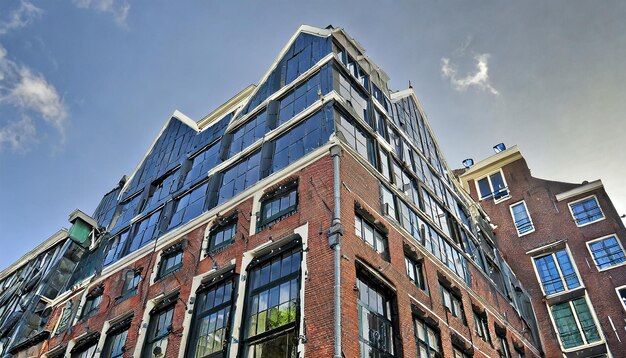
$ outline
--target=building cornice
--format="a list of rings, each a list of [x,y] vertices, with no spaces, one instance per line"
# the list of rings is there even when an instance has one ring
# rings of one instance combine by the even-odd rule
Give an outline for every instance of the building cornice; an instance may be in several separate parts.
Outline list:
[[[584,194],[597,189],[603,188],[603,182],[599,179],[592,182],[585,184],[573,189],[560,193],[555,195],[557,201],[562,201],[579,195]]]

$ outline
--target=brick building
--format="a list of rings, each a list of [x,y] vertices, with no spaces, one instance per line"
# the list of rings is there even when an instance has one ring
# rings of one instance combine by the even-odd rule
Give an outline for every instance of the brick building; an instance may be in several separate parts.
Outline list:
[[[8,347],[10,354],[27,358],[36,349],[45,357],[442,357],[538,357],[543,353],[529,296],[497,249],[484,213],[455,183],[413,90],[389,91],[387,76],[342,29],[302,26],[292,37],[258,85],[247,88],[198,122],[175,111],[133,174],[104,196],[92,217],[98,227],[64,291],[47,299],[47,324],[27,338]]]
[[[496,243],[532,298],[546,355],[552,357],[564,355],[570,357],[626,357],[623,341],[626,315],[626,259],[623,248],[626,234],[623,224],[600,180],[575,184],[540,179],[532,176],[529,168],[518,148],[514,146],[475,164],[465,170],[459,177],[464,187],[481,204],[495,226]]]

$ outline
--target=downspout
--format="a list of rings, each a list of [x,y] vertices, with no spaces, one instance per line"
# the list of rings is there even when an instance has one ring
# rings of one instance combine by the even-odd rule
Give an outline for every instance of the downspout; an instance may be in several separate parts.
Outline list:
[[[330,247],[334,250],[334,342],[334,354],[333,358],[342,358],[341,337],[341,245],[340,243],[343,232],[341,223],[340,190],[340,164],[341,148],[339,144],[335,144],[330,149],[330,153],[333,160],[334,199],[334,210],[332,224],[327,233]]]

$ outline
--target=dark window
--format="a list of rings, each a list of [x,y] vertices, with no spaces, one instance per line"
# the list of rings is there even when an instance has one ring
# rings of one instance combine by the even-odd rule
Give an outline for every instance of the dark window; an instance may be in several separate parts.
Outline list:
[[[622,286],[624,287],[621,287],[617,290],[618,296],[624,308],[625,311],[626,309],[626,287]]]
[[[434,329],[425,322],[415,316],[413,319],[414,328],[418,354],[418,357],[422,358],[435,357],[441,357],[441,345],[439,332]]]
[[[471,357],[462,350],[458,348],[453,346],[453,358],[469,358]]]
[[[80,318],[81,320],[91,316],[97,312],[100,304],[102,300],[103,287],[99,286],[87,294],[85,302],[81,311]]]
[[[135,196],[121,204],[120,212],[118,218],[116,222],[115,228],[121,227],[127,224],[134,216],[137,208],[136,208],[139,203],[141,198],[141,194],[136,194]]]
[[[237,220],[233,219],[226,223],[218,226],[212,229],[209,236],[208,252],[212,252],[219,249],[229,245],[233,242],[235,237],[237,225]]]
[[[331,107],[325,107],[320,111],[294,127],[275,140],[274,151],[271,172],[275,172],[289,165],[328,141],[333,129],[332,125],[333,112]]]
[[[245,357],[253,358],[276,357],[284,357],[295,358],[297,354],[297,325],[299,314],[299,304],[301,249],[297,248],[260,262],[250,271],[248,293],[246,300],[246,314],[244,327],[245,347]]]
[[[261,207],[260,217],[258,221],[257,232],[261,231],[271,226],[296,212],[298,203],[297,188],[297,184],[291,184],[276,192],[262,202]]]
[[[82,349],[78,352],[72,352],[71,357],[72,358],[90,358],[94,357],[97,347],[95,342],[94,344]]]
[[[201,214],[204,210],[204,206],[207,188],[207,182],[206,184],[201,185],[179,198],[176,202],[174,212],[169,223],[168,229],[171,229],[185,223]]]
[[[460,297],[456,293],[452,291],[444,285],[440,284],[441,293],[442,297],[443,305],[451,314],[451,315],[460,319],[465,323],[464,311],[462,301]]]
[[[123,256],[123,254],[127,239],[128,239],[129,232],[128,230],[120,234],[109,240],[109,244],[106,256],[105,255],[104,266],[106,266],[116,261]]]
[[[394,357],[393,326],[391,319],[391,298],[386,291],[366,278],[357,277],[358,299],[359,329],[360,353],[360,358],[373,357]]]
[[[141,273],[133,271],[127,271],[128,273],[124,278],[124,283],[120,297],[117,298],[116,301],[119,302],[127,298],[136,294],[138,289],[138,285],[141,280]]]
[[[478,180],[478,185],[480,193],[480,199],[492,198],[496,201],[503,199],[509,196],[509,192],[507,186],[506,186],[501,172],[499,171],[494,173],[493,173],[484,178]]]
[[[103,358],[114,358],[123,357],[124,353],[126,350],[126,342],[128,331],[132,318],[132,316],[123,321],[113,325],[111,327],[107,333],[107,335],[101,356]]]
[[[219,194],[218,203],[222,203],[236,195],[256,183],[259,179],[260,169],[259,170],[260,158],[260,151],[257,151],[226,170],[223,173],[222,180],[222,184],[219,190]]]
[[[140,211],[154,207],[154,205],[162,201],[170,196],[170,193],[174,192],[177,188],[179,176],[179,174],[177,170],[164,177],[159,179],[152,183],[149,190],[149,194],[143,206]]]
[[[230,318],[234,288],[234,279],[229,280],[210,285],[203,285],[199,290],[194,309],[194,314],[190,339],[186,356],[191,357],[206,357],[217,358],[226,356],[226,350],[229,339],[230,329]]]
[[[130,244],[129,252],[133,252],[139,248],[145,245],[156,238],[159,234],[158,225],[161,214],[160,210],[151,214],[138,223],[133,225],[134,230],[135,234]]]
[[[156,279],[160,279],[173,273],[182,267],[182,259],[183,253],[181,249],[175,249],[170,251],[166,250],[162,255],[161,262],[160,262],[158,274]]]
[[[55,335],[57,335],[61,333],[66,330],[69,326],[71,322],[73,315],[74,311],[73,308],[74,304],[73,301],[68,301],[64,307],[60,318],[59,317],[59,322],[55,331]]]
[[[475,331],[478,336],[483,340],[491,344],[492,344],[491,336],[490,335],[488,323],[487,316],[485,312],[478,312],[474,310],[473,313],[474,317]]]
[[[152,358],[156,356],[155,352],[160,352],[162,357],[166,355],[164,349],[167,345],[168,337],[172,329],[172,318],[175,306],[171,305],[151,313],[149,324],[142,354],[142,358]]]
[[[596,323],[585,297],[581,297],[573,300],[553,305],[551,311],[555,326],[556,326],[562,346],[566,349],[593,343],[601,339]]]
[[[219,142],[216,144],[214,144],[198,153],[192,160],[191,168],[186,175],[184,183],[186,185],[191,183],[202,178],[206,178],[210,169],[211,169],[217,164],[218,160],[218,154],[220,147]]]
[[[373,139],[368,133],[352,120],[341,114],[339,124],[340,130],[344,137],[346,142],[364,158],[365,158],[374,166],[376,166],[376,157],[374,147]]]
[[[405,255],[405,263],[407,275],[412,282],[420,289],[425,290],[426,286],[424,280],[423,269],[422,264]]]
[[[312,76],[304,83],[300,85],[294,90],[291,91],[280,100],[279,125],[281,125],[320,99],[320,95],[325,95],[326,89],[323,90],[320,82],[321,78],[327,76],[327,68],[325,65],[321,70],[321,71]]]
[[[384,260],[389,260],[389,256],[388,243],[386,236],[379,231],[371,224],[360,216],[355,214],[355,234],[359,237],[364,241],[383,257]]]
[[[229,158],[238,153],[263,137],[270,129],[267,120],[267,112],[264,110],[252,118],[248,119],[246,123],[240,126],[234,131],[228,155]]]
[[[498,351],[499,353],[501,358],[511,358],[511,354],[509,346],[506,337],[499,335],[497,336],[499,347],[498,346]]]

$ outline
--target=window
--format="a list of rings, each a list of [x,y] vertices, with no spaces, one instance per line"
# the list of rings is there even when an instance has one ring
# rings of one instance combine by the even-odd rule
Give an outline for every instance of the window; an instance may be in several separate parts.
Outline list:
[[[206,183],[192,190],[178,199],[176,202],[174,212],[168,226],[168,229],[172,229],[184,223],[185,223],[201,214],[204,210],[204,206],[207,188],[208,184]]]
[[[171,195],[169,194],[173,192],[178,188],[178,182],[179,176],[178,169],[157,180],[151,184],[148,195],[140,211],[142,212],[143,210],[153,208],[155,204],[159,203]]]
[[[354,110],[360,119],[369,122],[368,117],[368,109],[367,96],[361,92],[361,90],[351,84],[349,79],[346,79],[343,75],[339,75],[339,85],[337,89],[339,93],[348,103]]]
[[[174,249],[172,250],[165,250],[162,254],[162,256],[157,277],[157,280],[165,277],[173,273],[182,267],[182,258],[183,254],[182,250],[178,249]]]
[[[100,304],[102,300],[103,286],[100,286],[95,288],[87,294],[85,302],[81,311],[80,318],[81,320],[89,317],[97,312]]]
[[[602,238],[587,242],[587,245],[590,252],[598,269],[601,270],[607,269],[611,267],[623,264],[626,260],[625,253],[616,235],[612,235],[607,237]]]
[[[272,162],[271,172],[274,173],[296,161],[328,141],[333,129],[333,116],[332,107],[326,106],[321,110],[289,130],[274,141],[274,152]]]
[[[358,152],[362,157],[367,159],[372,165],[376,166],[374,146],[373,140],[369,134],[352,120],[341,114],[339,124],[339,129],[348,145]]]
[[[411,258],[405,255],[405,263],[407,275],[409,277],[410,281],[414,283],[419,289],[425,290],[426,288],[423,272],[422,264],[417,262]]]
[[[389,260],[388,244],[387,239],[383,234],[372,225],[368,222],[358,215],[355,215],[355,234],[363,240],[377,252],[386,260]]]
[[[154,310],[151,313],[146,337],[142,353],[142,358],[153,358],[159,353],[163,356],[165,356],[169,334],[172,330],[172,320],[174,309],[174,305],[170,304],[168,306]]]
[[[453,358],[469,358],[470,356],[466,354],[466,353],[459,349],[453,346]]]
[[[154,239],[159,235],[158,225],[161,214],[160,210],[151,214],[138,223],[134,225],[135,234],[130,244],[129,248],[129,252],[133,252],[139,248],[142,247]]]
[[[312,76],[305,82],[300,85],[280,99],[280,105],[278,125],[280,126],[311,105],[320,99],[320,96],[326,94],[327,90],[326,86],[322,87],[320,81],[323,78],[327,76],[328,67],[324,66],[321,71]]]
[[[574,267],[566,250],[565,249],[543,256],[534,258],[534,264],[542,286],[544,293],[548,295],[571,290],[580,287],[581,285]]]
[[[297,195],[297,184],[288,184],[268,196],[270,197],[262,201],[260,215],[258,222],[257,232],[261,231],[290,216],[297,211],[298,196]]]
[[[72,352],[71,357],[72,358],[90,358],[94,357],[96,350],[97,347],[95,343],[94,344],[90,346],[80,350],[81,351]]]
[[[297,325],[299,314],[299,304],[301,253],[301,248],[289,250],[281,255],[264,260],[260,260],[250,271],[248,293],[246,300],[246,312],[244,328],[246,358],[282,357],[295,358],[297,354]]]
[[[389,294],[381,287],[374,284],[367,279],[362,277],[357,277],[358,299],[359,330],[360,352],[360,357],[394,357],[394,348],[393,339],[394,335],[391,318],[391,300]]]
[[[603,213],[599,205],[595,196],[591,196],[568,204],[573,217],[575,221],[577,226],[583,226],[594,222],[603,219],[604,217]]]
[[[564,349],[572,348],[601,340],[595,321],[589,308],[585,296],[571,301],[557,304],[551,307],[551,312],[553,320],[559,334],[560,341]]]
[[[229,158],[243,150],[264,136],[270,129],[267,123],[267,112],[264,110],[252,118],[248,119],[246,123],[240,126],[233,132],[233,136],[228,154]]]
[[[414,331],[417,347],[418,357],[422,358],[435,357],[441,357],[442,353],[439,332],[434,330],[431,326],[428,325],[423,321],[415,317],[413,319]]]
[[[619,299],[625,311],[626,309],[626,286],[623,286],[616,288],[616,291]]]
[[[498,335],[497,337],[499,346],[498,348],[499,354],[500,352],[500,357],[505,358],[511,358],[511,354],[506,337],[502,335]]]
[[[520,202],[512,205],[511,204],[510,209],[517,232],[518,236],[522,236],[526,234],[530,233],[534,231],[534,226],[529,214],[527,207],[524,201]]]
[[[260,169],[259,170],[260,158],[260,151],[257,151],[226,170],[223,173],[221,186],[219,190],[219,194],[218,203],[222,203],[236,195],[256,183],[259,179]]]
[[[128,239],[129,232],[128,230],[120,234],[109,240],[109,245],[107,253],[104,262],[104,266],[110,265],[112,263],[116,261],[123,256],[123,253],[127,239]]]
[[[442,297],[443,305],[453,316],[461,319],[465,323],[464,311],[462,303],[461,298],[457,296],[457,294],[453,292],[442,284],[440,284],[440,289]]]
[[[475,310],[473,310],[475,329],[476,334],[483,340],[491,344],[492,342],[488,326],[488,321],[486,312],[478,312]]]
[[[227,246],[231,244],[234,240],[236,232],[237,224],[237,220],[235,219],[227,222],[212,229],[209,236],[209,240],[207,252],[212,252],[219,249]]]
[[[233,278],[214,284],[203,284],[199,289],[199,293],[195,302],[194,314],[190,339],[185,357],[209,357],[214,358],[221,357],[225,357],[225,350],[228,340],[234,283]]]
[[[505,199],[509,197],[509,192],[504,179],[502,171],[498,171],[487,176],[477,181],[477,186],[479,194],[480,200],[491,198],[493,198],[495,202]]]
[[[217,164],[219,157],[220,142],[219,142],[201,151],[190,160],[192,160],[191,169],[187,173],[185,177],[184,185],[186,185],[196,181],[196,180],[207,177],[209,170],[213,168]]]
[[[57,326],[55,330],[55,335],[57,335],[61,333],[66,330],[69,326],[72,319],[73,309],[73,301],[68,301],[64,307],[59,319]]]
[[[125,299],[136,294],[138,289],[138,285],[141,280],[141,273],[136,271],[129,270],[124,277],[124,283],[121,294],[116,300],[116,302],[120,302]]]
[[[100,357],[105,358],[122,358],[127,347],[125,347],[128,331],[130,327],[133,315],[132,315],[119,322],[112,324],[107,332],[107,335],[103,349]]]
[[[397,220],[395,203],[394,202],[394,195],[385,187],[381,185],[381,197],[383,209],[383,214],[388,216],[396,220]]]

